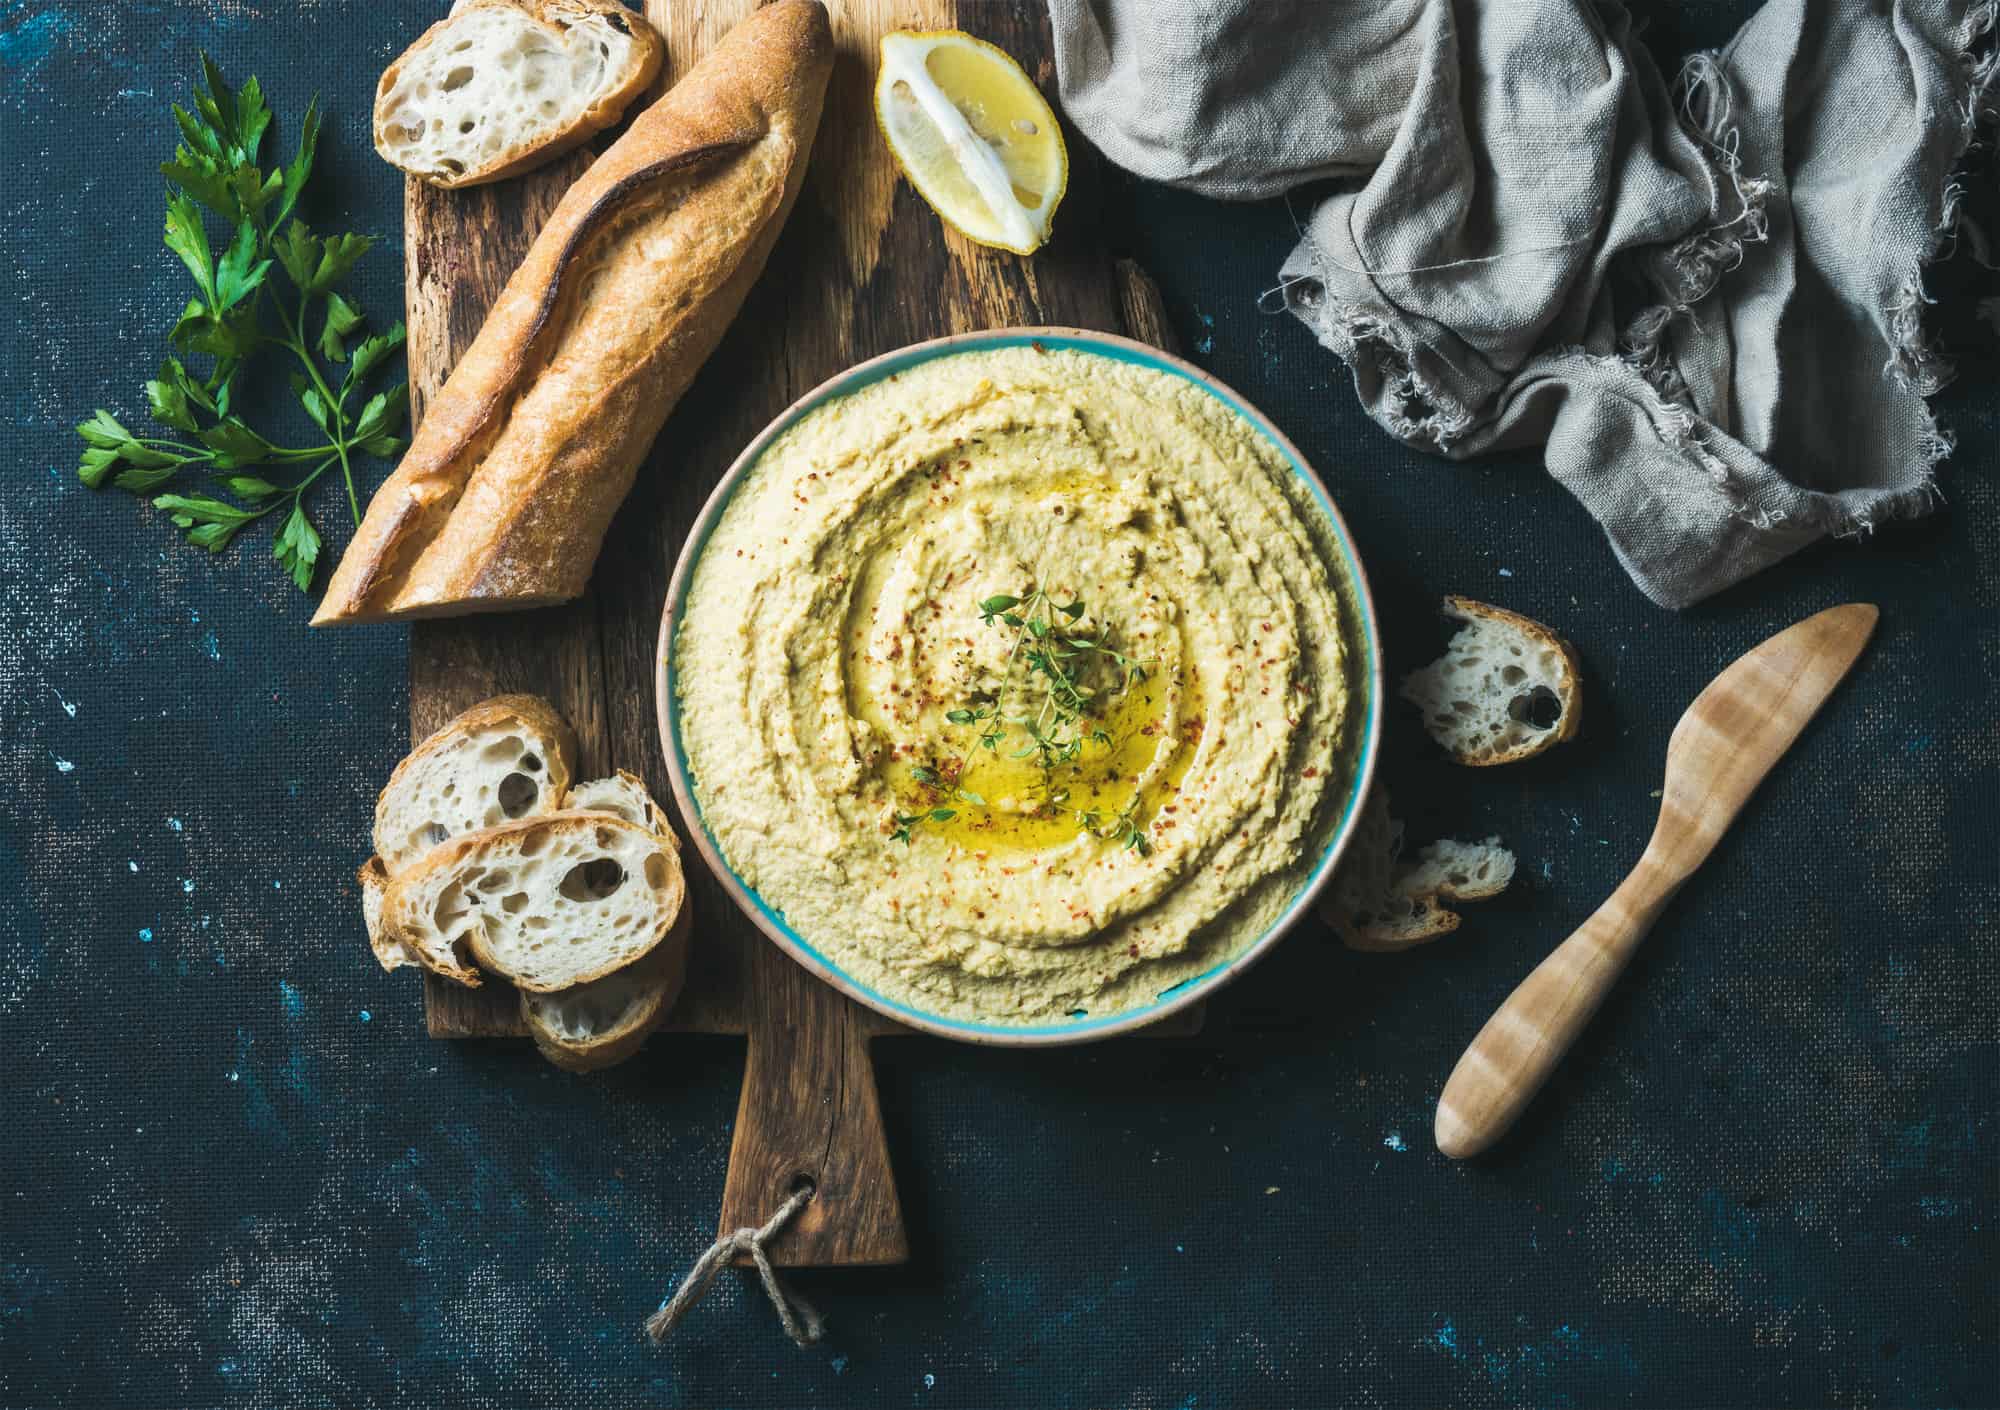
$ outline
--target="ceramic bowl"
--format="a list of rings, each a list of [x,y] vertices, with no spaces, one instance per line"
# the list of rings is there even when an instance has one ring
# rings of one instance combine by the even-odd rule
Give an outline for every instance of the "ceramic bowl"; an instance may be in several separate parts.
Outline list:
[[[691,529],[671,579],[656,650],[656,708],[674,796],[688,833],[713,875],[756,927],[821,980],[901,1024],[958,1041],[1019,1046],[1071,1044],[1098,1040],[1147,1026],[1212,994],[1263,956],[1308,912],[1352,838],[1378,753],[1383,676],[1375,612],[1366,577],[1349,532],[1323,483],[1292,443],[1244,398],[1200,369],[1145,344],[1108,334],[1065,328],[1015,328],[946,337],[913,345],[866,361],[830,379],[794,403],[750,443],[720,481]],[[1306,487],[1331,528],[1351,644],[1349,753],[1354,762],[1338,825],[1288,905],[1267,930],[1234,956],[1160,994],[1151,1004],[1121,1012],[1029,1026],[974,1022],[924,1011],[861,983],[799,933],[729,866],[705,822],[682,740],[673,656],[673,636],[693,574],[713,528],[736,490],[772,441],[819,405],[931,360],[967,353],[1034,344],[1086,353],[1139,365],[1187,380],[1237,412],[1279,451]]]

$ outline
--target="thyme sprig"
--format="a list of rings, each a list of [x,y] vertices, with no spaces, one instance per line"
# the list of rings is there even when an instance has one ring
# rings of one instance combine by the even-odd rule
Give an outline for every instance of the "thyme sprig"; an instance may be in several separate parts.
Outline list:
[[[977,603],[981,623],[1013,632],[993,698],[954,708],[944,718],[955,726],[980,726],[973,746],[997,755],[1016,729],[1026,741],[1007,753],[1013,759],[1034,759],[1042,774],[1043,806],[1052,813],[1071,813],[1080,831],[1106,841],[1122,841],[1126,849],[1149,855],[1152,845],[1137,818],[1139,800],[1136,796],[1116,813],[1068,806],[1069,792],[1057,784],[1056,770],[1081,759],[1086,743],[1109,750],[1114,742],[1100,720],[1104,703],[1148,679],[1152,662],[1119,649],[1108,623],[1086,621],[1086,605],[1080,597],[1059,603],[1046,589],[1031,584],[1023,595],[997,594]],[[892,839],[909,843],[913,827],[955,819],[957,809],[942,805],[896,816]],[[950,789],[950,800],[984,806],[984,798],[948,782],[933,769],[918,765],[911,774],[921,784],[937,790]],[[1093,662],[1108,663],[1114,679],[1108,684],[1090,685],[1085,673]],[[1009,701],[1022,694],[1029,698],[1010,711]]]

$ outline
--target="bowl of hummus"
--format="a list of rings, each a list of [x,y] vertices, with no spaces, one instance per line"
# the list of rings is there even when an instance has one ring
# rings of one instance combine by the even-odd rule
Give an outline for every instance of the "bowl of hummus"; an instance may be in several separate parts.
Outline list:
[[[742,453],[694,523],[671,582],[657,650],[659,724],[677,806],[709,869],[761,931],[822,979],[895,1020],[951,1039],[1042,1045],[1093,1040],[1145,1025],[1210,993],[1262,956],[1310,909],[1352,835],[1376,756],[1383,669],[1366,576],[1331,496],[1297,450],[1240,396],[1189,364],[1128,339],[1073,329],[1022,329],[963,335],[905,348],[843,372],[789,408]]]

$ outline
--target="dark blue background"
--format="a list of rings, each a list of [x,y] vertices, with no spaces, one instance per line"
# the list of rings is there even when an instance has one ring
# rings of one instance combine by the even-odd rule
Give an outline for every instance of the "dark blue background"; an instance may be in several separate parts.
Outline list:
[[[1429,604],[1450,589],[1554,622],[1582,649],[1590,693],[1584,738],[1537,763],[1491,772],[1453,771],[1401,720],[1388,767],[1414,836],[1502,834],[1521,856],[1520,880],[1448,941],[1401,956],[1356,956],[1305,932],[1216,1004],[1200,1040],[1021,1054],[909,1039],[877,1046],[890,1133],[917,1256],[906,1269],[801,1278],[833,1322],[825,1345],[799,1353],[733,1276],[662,1351],[638,1340],[638,1323],[713,1233],[740,1068],[740,1043],[677,1038],[592,1081],[556,1074],[523,1045],[439,1045],[424,1038],[414,981],[380,974],[363,945],[350,871],[366,850],[373,795],[405,744],[405,634],[389,628],[316,634],[258,535],[210,561],[135,502],[78,487],[71,425],[99,403],[140,424],[139,390],[186,290],[159,237],[168,101],[187,96],[199,47],[266,82],[284,132],[318,90],[331,118],[308,215],[382,237],[357,279],[370,310],[399,304],[399,178],[367,150],[367,93],[430,7],[248,1],[14,4],[0,10],[7,493],[0,497],[0,749],[8,783],[0,848],[0,1405],[1309,1405],[1998,1405],[1994,1102],[2000,814],[2000,417],[1994,336],[1970,318],[1976,270],[1935,270],[1936,313],[1965,373],[1938,404],[1958,440],[1938,516],[1818,550],[1681,617],[1657,612],[1628,585],[1589,519],[1524,456],[1457,468],[1403,451],[1360,415],[1342,368],[1293,322],[1255,311],[1293,235],[1283,203],[1231,208],[1128,183],[1069,213],[1065,238],[1102,240],[1155,272],[1194,356],[1263,407],[1325,472],[1371,566],[1396,670],[1422,663],[1442,639]],[[1431,1105],[1458,1050],[1507,989],[1605,894],[1645,842],[1666,734],[1683,703],[1733,655],[1812,609],[1861,597],[1884,605],[1877,646],[1667,918],[1519,1138],[1475,1165],[1446,1163],[1428,1138]],[[1743,6],[1681,8],[1652,35],[1663,57],[1727,36]]]

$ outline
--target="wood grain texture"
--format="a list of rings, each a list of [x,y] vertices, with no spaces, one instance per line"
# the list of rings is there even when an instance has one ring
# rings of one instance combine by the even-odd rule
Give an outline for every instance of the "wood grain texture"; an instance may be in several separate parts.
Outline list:
[[[1852,604],[1819,613],[1767,640],[1724,670],[1691,704],[1670,737],[1659,820],[1648,846],[1631,873],[1589,919],[1524,980],[1485,1024],[1454,1068],[1439,1100],[1433,1128],[1438,1150],[1455,1159],[1480,1153],[1505,1134],[1594,1015],[1619,973],[1673,895],[1704,862],[1751,795],[1857,660],[1877,622],[1875,606]]]
[[[1003,325],[1054,324],[1118,331],[1174,350],[1157,288],[1135,265],[1115,268],[1095,239],[1095,159],[1071,132],[1072,179],[1052,244],[1030,259],[979,248],[946,230],[898,174],[876,130],[871,98],[879,35],[894,28],[962,27],[1016,54],[1054,99],[1047,17],[1036,0],[951,5],[947,0],[858,0],[830,5],[838,53],[805,190],[757,288],[661,434],[607,540],[587,598],[561,609],[415,624],[412,641],[412,738],[479,698],[508,689],[549,695],[578,725],[581,778],[619,765],[643,777],[658,798],[670,794],[653,718],[654,643],[671,570],[693,519],[739,450],[792,401],[855,362],[925,338]],[[801,1178],[813,1180],[817,1197],[769,1248],[779,1265],[887,1264],[908,1256],[868,1050],[871,1038],[909,1031],[814,980],[756,932],[687,849],[696,928],[686,989],[662,1032],[748,1033],[750,1043],[719,1227],[761,1224]],[[444,378],[585,155],[514,182],[452,194],[411,183],[406,200],[412,382],[416,413]],[[427,1022],[434,1037],[524,1036],[511,988],[495,982],[476,992],[431,978],[426,985]],[[668,39],[667,79],[676,78],[754,7],[754,0],[717,0],[698,6],[650,0],[647,15]],[[1147,1030],[1160,1036],[1197,1032],[1203,1019],[1196,1005]]]

